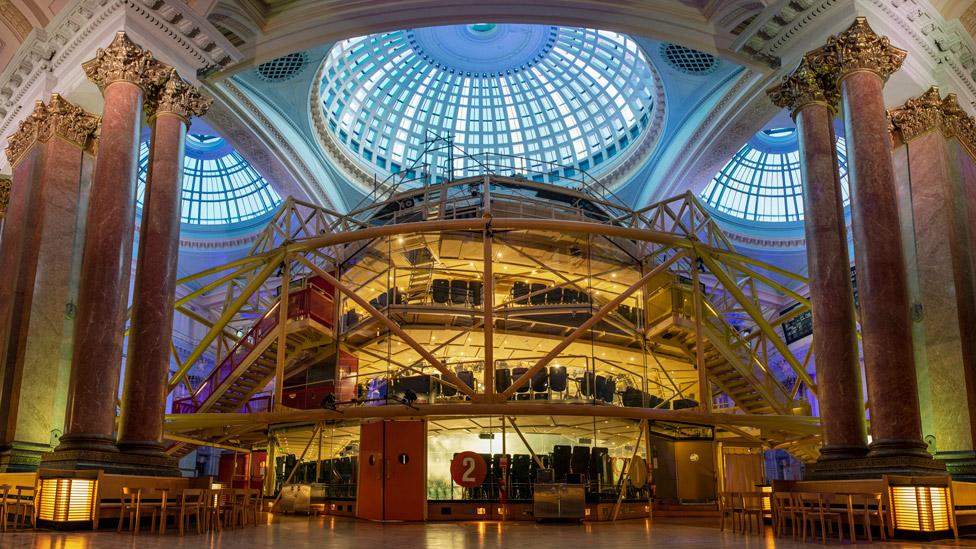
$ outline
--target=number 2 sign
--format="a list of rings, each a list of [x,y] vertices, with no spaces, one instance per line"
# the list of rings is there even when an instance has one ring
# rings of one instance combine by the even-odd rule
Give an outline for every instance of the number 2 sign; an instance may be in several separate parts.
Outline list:
[[[485,461],[479,454],[469,451],[457,454],[453,459],[451,463],[451,476],[455,483],[466,488],[471,488],[479,486],[484,482],[487,472],[487,466]]]

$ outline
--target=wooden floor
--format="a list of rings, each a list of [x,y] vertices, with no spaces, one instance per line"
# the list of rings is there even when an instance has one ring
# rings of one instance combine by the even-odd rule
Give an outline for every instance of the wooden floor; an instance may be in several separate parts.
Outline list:
[[[538,524],[531,522],[514,522],[392,523],[380,524],[339,517],[288,517],[268,517],[266,524],[214,534],[178,536],[171,528],[165,536],[118,534],[114,531],[61,533],[57,532],[8,532],[0,535],[0,547],[42,549],[95,549],[218,548],[233,549],[326,547],[335,548],[404,549],[422,548],[453,549],[509,547],[524,549],[575,549],[659,547],[690,549],[748,548],[779,549],[821,546],[774,538],[768,528],[764,536],[735,534],[720,531],[711,519],[682,519],[632,520],[614,523],[570,524]],[[949,542],[902,542],[877,545],[895,549],[976,546],[976,541]],[[828,546],[840,546],[836,541],[829,541]],[[857,547],[868,547],[867,542],[860,542]]]

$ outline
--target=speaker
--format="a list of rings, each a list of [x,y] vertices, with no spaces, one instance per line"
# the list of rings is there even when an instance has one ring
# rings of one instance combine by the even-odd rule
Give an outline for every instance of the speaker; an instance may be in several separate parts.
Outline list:
[[[572,454],[572,447],[565,445],[556,445],[553,447],[552,460],[552,466],[555,476],[555,482],[564,482],[567,476],[570,472],[570,465]]]
[[[549,369],[549,379],[550,387],[553,392],[564,392],[567,388],[568,377],[566,368],[562,366],[554,366]]]
[[[512,384],[511,371],[507,368],[496,368],[495,373],[495,389],[496,393],[500,393],[506,390]]]
[[[450,297],[450,282],[446,279],[434,279],[432,282],[432,298],[435,303],[443,304],[447,303]]]
[[[548,390],[549,382],[549,373],[547,368],[542,368],[532,376],[531,381],[532,390],[538,392],[544,392]]]

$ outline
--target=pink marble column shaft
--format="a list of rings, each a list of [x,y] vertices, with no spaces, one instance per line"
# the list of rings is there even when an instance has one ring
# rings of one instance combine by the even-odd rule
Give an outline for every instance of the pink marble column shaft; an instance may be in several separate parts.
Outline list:
[[[120,80],[108,84],[103,91],[105,104],[86,227],[79,296],[65,432],[58,450],[76,450],[117,451],[114,441],[115,415],[122,355],[124,322],[127,307],[131,264],[140,124],[143,91],[139,85]]]
[[[857,345],[846,228],[833,127],[834,111],[824,103],[812,102],[802,106],[794,113],[799,139],[800,159],[804,201],[804,216],[811,306],[814,325],[813,340],[824,447],[820,450],[824,460],[862,457],[868,451],[860,375],[860,362]]]
[[[119,446],[124,451],[135,453],[163,454],[163,424],[169,368],[179,240],[184,148],[187,121],[177,114],[162,112],[153,119],[146,193],[144,198],[130,336],[130,352],[127,363],[124,410]]]
[[[921,439],[921,425],[913,351],[911,323],[905,265],[897,206],[895,179],[891,156],[891,145],[884,105],[882,77],[868,70],[854,70],[842,76],[841,85],[845,119],[849,169],[852,191],[852,213],[865,368],[869,397],[872,440],[869,456],[904,456],[930,457],[925,451],[926,445]]]

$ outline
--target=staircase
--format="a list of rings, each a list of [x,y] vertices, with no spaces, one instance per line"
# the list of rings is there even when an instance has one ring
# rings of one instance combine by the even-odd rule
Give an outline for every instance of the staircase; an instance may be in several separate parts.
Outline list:
[[[176,414],[201,413],[241,413],[254,395],[266,387],[275,376],[279,339],[279,302],[260,318],[190,396],[174,400],[172,412]],[[334,311],[333,298],[313,287],[290,293],[285,343],[286,347],[285,378],[297,374],[309,366],[306,352],[334,342]],[[188,454],[194,446],[178,442],[167,450],[168,455],[179,457]]]
[[[427,244],[425,237],[421,234],[411,234],[404,240],[402,252],[411,269],[408,284],[405,293],[406,304],[420,304],[428,301],[434,269],[437,263],[437,258]]]

